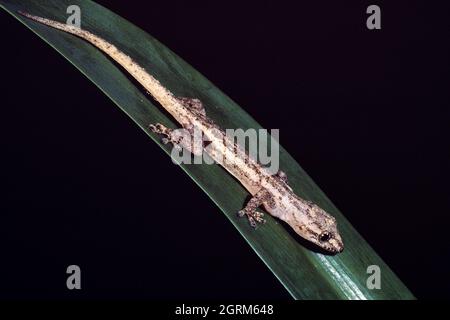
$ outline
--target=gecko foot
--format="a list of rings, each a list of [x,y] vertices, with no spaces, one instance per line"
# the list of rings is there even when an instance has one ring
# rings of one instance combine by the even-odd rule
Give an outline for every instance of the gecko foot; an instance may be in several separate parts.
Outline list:
[[[166,136],[170,135],[170,134],[172,130],[159,123],[155,123],[157,124],[151,124],[148,126],[151,131],[158,134],[166,135]]]
[[[244,208],[237,213],[239,217],[247,216],[249,222],[252,227],[256,228],[258,224],[263,224],[267,221],[263,218],[264,214],[262,212],[258,212],[257,209],[262,204],[270,199],[270,194],[266,189],[262,189],[256,193],[248,202]]]
[[[167,144],[170,142],[175,143],[174,139],[172,139],[172,135],[173,129],[168,128],[163,125],[159,123],[155,124],[151,124],[149,125],[149,129],[153,132],[157,134],[163,135],[163,137],[161,140],[163,144]]]
[[[246,215],[251,226],[256,229],[258,225],[258,224],[262,224],[266,223],[266,220],[262,217],[265,215],[261,212],[256,211],[250,212],[244,209],[243,209],[238,212],[238,216],[241,217],[245,216]]]
[[[175,129],[168,128],[163,125],[159,123],[155,124],[150,124],[148,127],[151,131],[162,136],[161,140],[163,144],[173,143],[174,148],[181,148],[185,149],[196,156],[203,156],[203,150],[202,145],[194,144],[190,131],[194,129],[188,128],[182,128],[174,130]]]

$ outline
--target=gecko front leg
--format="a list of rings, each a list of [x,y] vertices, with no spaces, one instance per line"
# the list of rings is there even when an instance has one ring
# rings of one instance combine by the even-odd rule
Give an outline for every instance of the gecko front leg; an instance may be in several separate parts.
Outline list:
[[[243,209],[238,212],[238,216],[242,217],[246,215],[248,219],[251,226],[256,228],[258,223],[264,223],[267,221],[263,218],[264,214],[262,212],[258,212],[257,209],[259,207],[270,199],[271,195],[267,190],[262,188],[251,198]]]

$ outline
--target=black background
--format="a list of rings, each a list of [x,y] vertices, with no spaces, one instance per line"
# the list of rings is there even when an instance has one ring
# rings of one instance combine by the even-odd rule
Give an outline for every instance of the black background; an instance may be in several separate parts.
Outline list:
[[[448,216],[450,212],[448,180],[449,176],[449,27],[448,10],[437,2],[417,1],[375,2],[382,8],[382,30],[370,31],[365,27],[367,1],[228,2],[97,1],[152,34],[195,67],[251,114],[265,128],[280,128],[280,141],[418,298],[450,298],[449,245]],[[5,12],[0,11],[2,87],[0,121],[0,249],[0,298],[289,298],[288,294],[219,210],[180,168],[174,167],[169,158],[105,96],[61,56]],[[75,292],[65,289],[66,267],[71,264],[81,265],[83,290]]]

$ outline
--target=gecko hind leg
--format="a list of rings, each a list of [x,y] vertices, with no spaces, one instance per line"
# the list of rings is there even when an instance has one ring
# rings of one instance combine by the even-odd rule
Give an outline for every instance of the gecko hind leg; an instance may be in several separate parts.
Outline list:
[[[261,212],[257,211],[258,206],[259,207],[270,198],[270,194],[266,189],[261,189],[249,200],[244,208],[237,213],[239,217],[247,216],[249,222],[252,227],[256,228],[259,223],[263,224],[267,221],[263,218],[264,214]]]
[[[193,143],[193,139],[189,129],[184,129],[182,128],[179,130],[170,129],[159,123],[149,125],[150,130],[154,132],[163,136],[162,141],[165,144],[171,143],[177,148],[184,148],[192,154],[196,156],[203,156],[203,149],[201,145],[199,146]]]
[[[166,127],[163,125],[159,123],[155,123],[157,124],[151,124],[149,125],[149,129],[153,132],[157,134],[159,134],[163,136],[162,141],[165,144],[169,144],[167,143],[171,142],[175,144],[179,142],[177,140],[176,142],[173,136],[173,131],[175,130]]]
[[[148,126],[151,131],[157,134],[164,136],[164,138],[162,138],[162,142],[165,144],[166,144],[170,141],[170,137],[172,133],[173,130],[169,128],[168,128],[163,125],[159,123],[155,123],[157,124],[151,124]]]

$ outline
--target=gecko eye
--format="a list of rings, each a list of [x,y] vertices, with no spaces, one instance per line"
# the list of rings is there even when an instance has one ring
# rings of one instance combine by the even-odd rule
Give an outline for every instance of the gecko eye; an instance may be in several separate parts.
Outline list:
[[[325,242],[331,239],[331,234],[327,232],[324,232],[320,234],[319,239],[320,242]]]

